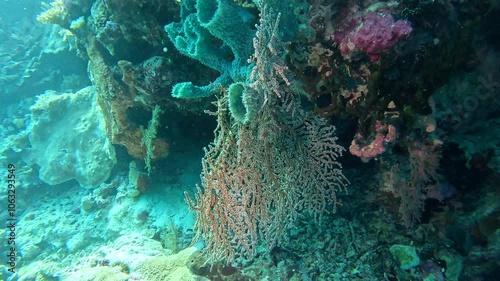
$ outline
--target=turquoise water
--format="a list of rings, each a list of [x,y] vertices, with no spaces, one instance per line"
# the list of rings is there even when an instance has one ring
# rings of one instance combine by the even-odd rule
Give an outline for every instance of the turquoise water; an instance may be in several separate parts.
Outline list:
[[[1,239],[0,280],[475,280],[496,280],[500,255],[499,222],[500,121],[499,110],[500,57],[498,28],[499,3],[495,0],[384,1],[368,0],[93,0],[17,1],[3,0],[0,5],[0,169],[0,197]]]

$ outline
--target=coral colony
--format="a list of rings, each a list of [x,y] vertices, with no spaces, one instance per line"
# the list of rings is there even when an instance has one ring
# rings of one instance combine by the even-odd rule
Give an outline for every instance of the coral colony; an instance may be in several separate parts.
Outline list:
[[[82,280],[151,281],[178,280],[391,280],[469,280],[480,281],[497,280],[500,257],[500,196],[498,189],[500,166],[500,61],[498,17],[500,8],[497,0],[137,0],[4,1],[0,10],[1,168],[0,201],[3,218],[0,281]]]

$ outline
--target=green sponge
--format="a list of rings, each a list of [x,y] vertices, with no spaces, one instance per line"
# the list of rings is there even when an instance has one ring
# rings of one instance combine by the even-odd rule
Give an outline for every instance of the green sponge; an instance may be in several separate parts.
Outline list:
[[[406,270],[410,269],[420,264],[420,259],[416,253],[416,251],[414,247],[404,245],[396,244],[390,247],[390,252],[399,263],[401,269]]]
[[[255,34],[253,27],[257,20],[250,12],[237,5],[233,1],[223,0],[198,0],[197,5],[197,16],[201,26],[207,29],[211,34],[220,39],[231,48],[236,58],[245,61],[249,58],[253,51],[252,41]]]
[[[244,124],[253,119],[254,117],[262,106],[263,102],[263,98],[254,90],[243,83],[238,82],[230,85],[228,89],[229,110],[234,119],[238,122]]]
[[[254,26],[257,22],[256,17],[246,9],[236,4],[231,0],[183,0],[181,8],[181,22],[168,24],[165,28],[169,38],[177,49],[183,54],[199,61],[207,66],[220,72],[221,76],[211,84],[226,87],[231,83],[238,81],[245,81],[251,68],[247,61],[253,52],[253,46],[252,41],[255,34]],[[174,97],[183,98],[195,98],[204,97],[214,94],[213,87],[209,86],[195,86],[190,81],[174,85],[172,92]]]

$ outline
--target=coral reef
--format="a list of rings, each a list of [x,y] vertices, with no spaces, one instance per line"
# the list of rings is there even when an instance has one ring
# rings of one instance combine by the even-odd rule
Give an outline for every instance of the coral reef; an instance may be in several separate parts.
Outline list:
[[[498,280],[500,209],[498,186],[500,166],[498,98],[500,70],[498,15],[500,8],[497,0],[386,0],[58,0],[44,1],[4,1],[0,10],[0,81],[2,110],[0,124],[0,167],[15,166],[15,178],[0,178],[0,201],[9,202],[19,233],[0,227],[0,237],[16,235],[15,270],[0,263],[0,280],[476,280]]]
[[[145,159],[147,154],[146,148],[143,144],[144,136],[139,126],[129,121],[127,117],[127,110],[134,107],[147,108],[142,102],[138,102],[134,100],[134,96],[126,93],[124,86],[120,85],[118,81],[113,79],[113,75],[110,68],[106,64],[98,48],[96,41],[92,40],[88,50],[89,57],[93,64],[93,82],[96,83],[96,89],[99,95],[98,100],[100,106],[106,114],[103,116],[106,123],[106,133],[113,143],[122,145],[126,147],[129,154],[135,158],[140,159]],[[165,140],[155,139],[153,146],[158,150],[154,152],[155,157],[160,158],[164,157],[168,149],[168,144]]]

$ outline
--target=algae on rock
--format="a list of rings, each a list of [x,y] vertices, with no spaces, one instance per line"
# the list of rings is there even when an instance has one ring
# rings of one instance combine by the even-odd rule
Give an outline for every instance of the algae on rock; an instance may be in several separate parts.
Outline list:
[[[141,127],[143,137],[142,144],[146,147],[146,151],[145,164],[149,175],[151,172],[152,167],[151,166],[151,160],[155,158],[154,151],[155,146],[154,146],[153,142],[156,138],[158,125],[159,125],[159,115],[161,111],[159,106],[157,104],[152,111],[152,118],[149,122],[147,128],[145,129]]]

